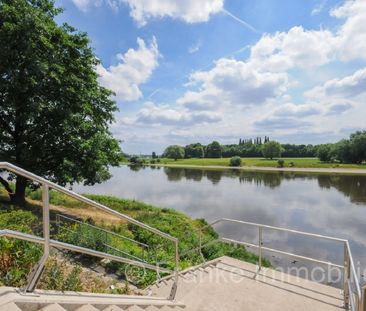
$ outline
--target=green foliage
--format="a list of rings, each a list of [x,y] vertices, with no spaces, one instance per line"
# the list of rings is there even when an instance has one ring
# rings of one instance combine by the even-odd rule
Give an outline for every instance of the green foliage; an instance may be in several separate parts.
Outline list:
[[[282,159],[280,159],[276,162],[278,163],[278,167],[283,168],[285,164],[285,161]]]
[[[79,265],[75,267],[70,271],[66,271],[66,266],[64,262],[58,262],[55,258],[51,258],[47,263],[40,284],[40,288],[50,289],[60,291],[81,291],[83,287],[81,281],[80,276],[82,269]]]
[[[114,139],[108,129],[109,125],[113,120],[113,114],[118,108],[111,98],[112,92],[99,85],[95,67],[99,62],[90,45],[87,35],[78,31],[66,24],[59,25],[54,19],[62,11],[54,7],[54,0],[3,0],[0,5],[0,36],[1,40],[0,59],[0,158],[4,161],[14,162],[38,175],[44,176],[63,185],[78,182],[89,184],[98,183],[110,178],[109,167],[119,165],[121,152],[118,141]],[[24,201],[25,178],[18,178],[14,200]]]
[[[130,157],[129,161],[131,165],[143,165],[145,162],[143,158],[137,156],[134,156]]]
[[[262,148],[262,153],[264,157],[268,159],[272,159],[276,157],[280,157],[281,155],[282,149],[281,144],[275,141],[269,141],[265,143]]]
[[[350,143],[352,162],[355,163],[361,163],[366,160],[366,131],[358,131],[350,135]]]
[[[328,144],[324,144],[326,145],[321,145],[319,146],[317,151],[317,155],[320,160],[320,161],[324,162],[328,162],[330,161],[332,157],[332,153],[331,146]]]
[[[185,158],[203,158],[204,156],[204,150],[203,146],[199,143],[194,143],[196,144],[192,144],[185,146]]]
[[[211,158],[221,158],[222,156],[222,148],[219,142],[215,141],[214,140],[211,144],[207,145],[206,150],[206,157]]]
[[[29,272],[41,256],[42,252],[41,246],[25,241],[8,238],[0,238],[0,282],[6,286],[10,286],[19,287],[24,285]],[[7,229],[28,233],[32,233],[31,227],[35,226],[37,218],[30,212],[14,210],[14,211],[0,213],[0,229],[6,228]]]
[[[183,147],[176,145],[171,145],[166,148],[164,152],[164,157],[169,158],[176,160],[179,159],[183,159],[185,155],[185,152]]]
[[[239,156],[235,156],[231,158],[230,161],[229,165],[233,167],[237,167],[241,166],[241,162],[242,162],[240,157]]]

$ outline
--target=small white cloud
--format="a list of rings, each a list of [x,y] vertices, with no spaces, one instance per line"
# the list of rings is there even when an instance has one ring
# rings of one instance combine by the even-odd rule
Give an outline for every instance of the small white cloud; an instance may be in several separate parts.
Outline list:
[[[115,92],[117,100],[126,101],[132,101],[137,100],[143,96],[139,87],[139,86],[150,78],[154,70],[158,65],[158,61],[159,53],[156,39],[154,36],[149,45],[146,45],[144,41],[140,38],[137,39],[138,49],[130,49],[124,54],[118,54],[117,57],[120,62],[116,65],[106,68],[101,64],[97,66],[97,73],[100,75],[99,80],[101,84]]]
[[[325,6],[326,6],[327,2],[327,0],[322,0],[324,1],[319,2],[313,9],[311,13],[311,16],[314,16],[319,14],[323,11]]]
[[[200,40],[198,41],[190,47],[189,46],[188,52],[191,54],[198,52],[202,45],[202,41]]]

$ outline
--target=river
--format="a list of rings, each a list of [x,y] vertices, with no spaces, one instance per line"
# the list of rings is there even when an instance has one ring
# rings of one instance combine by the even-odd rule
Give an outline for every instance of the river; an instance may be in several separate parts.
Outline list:
[[[366,267],[366,176],[265,172],[253,172],[237,170],[221,170],[157,167],[133,168],[123,166],[112,170],[113,177],[105,183],[92,186],[75,185],[74,190],[81,193],[92,193],[110,195],[139,200],[159,206],[171,208],[181,211],[194,218],[203,218],[210,222],[223,217],[276,226],[348,239],[350,243],[357,266]],[[278,248],[282,250],[337,263],[343,265],[343,245],[334,242],[324,241],[292,234],[266,230],[263,235],[265,246]],[[240,225],[224,224],[215,228],[226,237],[239,239],[249,242],[257,243],[257,231]],[[265,254],[275,266],[303,265],[302,261],[295,261],[291,258],[274,254]]]

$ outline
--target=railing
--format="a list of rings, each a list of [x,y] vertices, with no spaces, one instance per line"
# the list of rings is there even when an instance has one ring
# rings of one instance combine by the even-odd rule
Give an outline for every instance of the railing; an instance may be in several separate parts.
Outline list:
[[[33,292],[41,276],[50,253],[50,247],[54,247],[58,248],[107,259],[156,271],[158,275],[159,272],[166,273],[174,273],[174,282],[170,292],[169,299],[174,300],[178,283],[179,258],[178,243],[178,239],[155,228],[149,226],[92,200],[29,172],[14,165],[6,162],[0,162],[0,169],[5,170],[28,179],[33,182],[39,183],[42,188],[43,229],[43,237],[32,235],[10,230],[0,230],[0,237],[9,237],[32,242],[42,244],[44,250],[43,255],[30,274],[28,280],[27,284],[24,289],[25,292]],[[154,265],[138,260],[125,258],[94,250],[54,240],[50,238],[50,221],[49,190],[53,189],[84,203],[116,217],[124,220],[159,236],[173,243],[175,247],[175,271]]]
[[[80,232],[69,228],[63,225],[63,223],[75,224],[81,227],[81,228],[85,228],[102,233],[104,236],[104,240],[103,245],[106,251],[110,250],[128,257],[134,259],[144,262],[146,262],[145,257],[146,252],[148,252],[149,245],[132,239],[108,230],[100,228],[91,224],[84,222],[78,220],[61,214],[56,214],[56,226],[58,230],[65,230],[75,234],[80,234]],[[124,251],[117,247],[112,245],[108,244],[110,237],[113,237],[117,239],[122,242],[121,244],[125,241],[134,244],[142,249],[141,257],[136,256]],[[90,239],[93,237],[86,236],[85,239]]]
[[[339,268],[343,270],[343,278],[344,282],[343,286],[344,300],[344,305],[346,310],[359,311],[366,311],[365,293],[362,293],[353,258],[348,240],[300,231],[278,227],[277,227],[231,219],[223,218],[215,221],[199,229],[199,246],[186,252],[181,253],[181,256],[184,256],[191,252],[198,251],[203,259],[202,249],[214,243],[219,242],[241,245],[258,249],[258,269],[262,270],[263,252],[264,251],[275,253],[299,259],[335,267]],[[271,230],[285,232],[320,239],[337,242],[343,244],[344,252],[343,266],[338,264],[309,257],[295,254],[272,248],[267,247],[263,245],[263,235],[265,230]],[[202,239],[204,230],[210,227],[224,222],[229,223],[233,223],[247,226],[257,228],[258,236],[258,243],[256,244],[222,237],[203,243]]]

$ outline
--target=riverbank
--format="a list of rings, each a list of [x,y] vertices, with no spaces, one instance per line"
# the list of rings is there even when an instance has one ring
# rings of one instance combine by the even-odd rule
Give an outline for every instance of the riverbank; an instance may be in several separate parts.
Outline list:
[[[173,244],[145,230],[104,212],[68,197],[55,191],[50,191],[50,198],[51,230],[53,239],[91,249],[104,252],[114,251],[110,254],[120,255],[137,258],[142,258],[151,264],[162,263],[169,269],[175,269],[175,249]],[[193,219],[186,215],[173,209],[157,207],[143,202],[102,195],[85,195],[89,198],[119,212],[123,213],[179,239],[180,268],[184,269],[201,263],[202,259],[198,251],[190,251],[199,245],[200,238],[199,229],[208,224],[202,219]],[[40,189],[35,191],[27,190],[27,201],[25,205],[20,207],[7,203],[6,192],[0,188],[0,229],[11,229],[39,235],[42,231],[42,194]],[[39,259],[41,248],[28,242],[16,241],[9,246],[6,239],[0,238],[0,252],[11,259],[5,268],[0,262],[0,285],[20,287],[24,285],[28,272]],[[214,243],[219,235],[210,227],[206,227],[201,236],[203,243],[211,243],[202,249],[202,255],[207,261],[225,255],[253,263],[258,263],[258,256],[248,251],[243,247],[238,247],[220,242]],[[105,264],[94,257],[91,262],[93,267],[104,270],[118,277],[121,282],[132,276],[126,274],[127,265],[113,262]],[[137,269],[138,275],[143,272],[143,276],[136,279],[133,285],[142,288],[155,281],[157,274],[153,271],[141,271]],[[75,287],[68,287],[68,278],[77,279],[80,275],[82,269],[78,268],[73,273],[59,272],[65,281],[61,290],[75,290]],[[51,286],[55,281],[52,275],[46,272],[42,280],[45,289],[55,289]],[[68,252],[65,258],[71,258],[80,263],[79,256]],[[61,270],[59,263],[55,261],[51,269]],[[80,281],[77,285],[78,290],[87,290]],[[20,260],[12,257],[14,248],[18,253]],[[98,228],[114,232],[110,236]],[[142,243],[148,245],[147,249],[135,243]],[[264,259],[264,266],[270,266],[270,262]],[[101,292],[105,286],[101,285],[96,291]],[[105,245],[110,246],[106,251]]]
[[[321,162],[316,158],[283,158],[284,162],[284,167],[278,167],[277,160],[273,160],[258,158],[242,158],[242,166],[238,167],[233,167],[229,166],[230,158],[208,159],[183,159],[175,160],[162,158],[160,162],[150,163],[145,163],[152,166],[181,167],[186,168],[209,169],[230,169],[252,171],[289,172],[314,173],[366,175],[366,165],[364,164],[356,165],[358,164],[349,164],[327,163]]]

